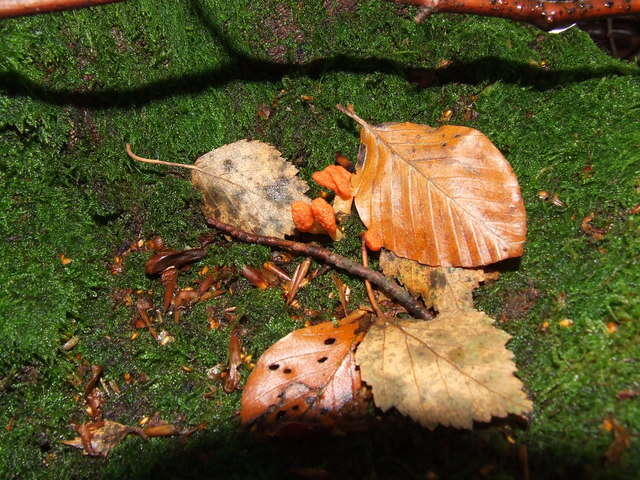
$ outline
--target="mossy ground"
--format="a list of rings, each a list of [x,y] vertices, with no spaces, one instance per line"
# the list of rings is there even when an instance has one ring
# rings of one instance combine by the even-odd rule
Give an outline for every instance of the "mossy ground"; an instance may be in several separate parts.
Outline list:
[[[415,11],[377,0],[275,1],[167,1],[139,0],[92,9],[0,22],[0,267],[0,478],[214,478],[277,478],[295,467],[320,467],[351,478],[423,478],[431,471],[443,478],[519,478],[521,465],[516,456],[518,445],[527,444],[533,478],[632,478],[640,468],[640,449],[637,437],[618,465],[606,465],[601,459],[613,437],[599,426],[609,414],[637,435],[640,430],[640,399],[616,400],[618,390],[640,390],[640,217],[626,212],[640,201],[640,69],[607,57],[578,29],[556,36],[504,20],[438,14],[419,26],[410,20]],[[229,330],[210,331],[200,307],[169,328],[177,341],[162,349],[145,334],[131,341],[130,311],[114,307],[113,294],[119,288],[159,289],[143,272],[144,254],[131,254],[121,277],[108,273],[109,262],[124,242],[159,234],[174,248],[193,246],[205,228],[197,196],[183,171],[133,164],[123,152],[127,141],[143,156],[190,163],[210,149],[248,136],[272,143],[300,167],[303,176],[331,162],[338,149],[353,158],[358,144],[355,125],[333,108],[336,103],[354,103],[360,116],[374,122],[407,120],[438,126],[443,111],[452,110],[450,122],[479,128],[504,152],[519,177],[529,217],[528,249],[520,262],[511,262],[501,280],[478,291],[478,305],[504,321],[522,378],[536,404],[528,429],[508,424],[480,428],[474,432],[425,431],[393,415],[367,433],[305,444],[257,443],[237,430],[238,394],[219,393],[206,400],[206,369],[225,360]],[[87,458],[59,442],[74,435],[69,423],[86,421],[73,380],[79,356],[105,368],[105,378],[119,381],[124,393],[107,401],[107,415],[114,420],[132,424],[157,410],[165,420],[187,425],[208,421],[208,429],[185,441],[127,439],[106,461]],[[244,309],[248,333],[246,349],[255,355],[298,325],[275,291],[257,291],[240,281],[238,294],[215,302]],[[269,255],[265,248],[238,245],[211,249],[207,264],[258,263]],[[308,308],[330,308],[331,281],[323,278],[301,293],[300,302]],[[592,211],[605,239],[596,242],[580,231],[581,220]],[[357,256],[355,234],[363,228],[355,221],[351,226],[352,240],[335,247],[343,254]],[[566,205],[558,207],[538,199],[540,189],[557,194]],[[80,336],[80,344],[69,354],[59,348],[72,334]],[[269,105],[279,99],[268,120],[256,115],[261,105]],[[121,379],[125,371],[148,380],[125,386]],[[345,277],[359,297],[363,294],[358,281]],[[606,322],[617,322],[618,332],[608,333]],[[566,317],[574,322],[568,329],[557,323]],[[74,260],[62,266],[59,253]]]

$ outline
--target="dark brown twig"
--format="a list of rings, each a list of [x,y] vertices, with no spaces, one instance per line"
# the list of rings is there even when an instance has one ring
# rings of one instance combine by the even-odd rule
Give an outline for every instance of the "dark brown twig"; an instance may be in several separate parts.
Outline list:
[[[418,301],[391,279],[381,274],[347,258],[333,253],[326,249],[313,245],[271,237],[261,236],[246,232],[212,218],[208,218],[207,221],[209,225],[241,241],[279,248],[311,257],[345,271],[355,276],[368,280],[383,292],[401,305],[412,315],[417,318],[428,320],[433,318],[429,311],[420,305]]]
[[[0,18],[8,18],[49,12],[82,8],[106,4],[119,2],[124,0],[2,0],[0,3]]]
[[[575,22],[620,15],[627,15],[640,12],[640,0],[582,0],[560,1],[524,0],[393,0],[399,3],[411,4],[423,7],[422,12],[437,13],[460,13],[507,18],[533,24],[544,30],[548,30]]]

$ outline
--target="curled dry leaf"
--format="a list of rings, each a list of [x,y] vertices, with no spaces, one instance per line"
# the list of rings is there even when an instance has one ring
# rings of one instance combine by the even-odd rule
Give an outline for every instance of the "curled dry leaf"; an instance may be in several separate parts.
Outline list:
[[[640,396],[640,391],[634,390],[621,390],[616,394],[616,398],[619,400],[623,400],[632,399],[636,397]]]
[[[630,447],[632,436],[631,431],[622,425],[613,417],[609,417],[608,420],[612,427],[614,438],[612,442],[609,446],[604,455],[607,462],[614,464],[619,463],[623,453]]]
[[[225,379],[223,387],[224,391],[228,393],[235,391],[238,387],[240,380],[240,373],[238,369],[242,363],[242,346],[239,331],[234,329],[230,337],[228,352],[229,358],[229,367],[228,374]]]
[[[602,228],[598,228],[594,227],[592,223],[594,219],[595,215],[592,211],[591,213],[582,219],[580,228],[585,234],[595,241],[599,241],[603,240],[608,230]]]
[[[194,248],[180,251],[172,250],[163,250],[149,258],[145,265],[145,273],[150,276],[160,275],[161,273],[170,268],[180,269],[192,263],[199,261],[206,255],[206,250],[199,248]]]
[[[132,433],[144,436],[144,434],[140,428],[126,426],[119,423],[107,420],[92,422],[82,424],[75,426],[76,430],[80,436],[71,440],[63,441],[63,444],[76,448],[83,449],[83,454],[91,456],[101,456],[106,457],[112,449],[120,443],[128,434]]]
[[[385,274],[396,278],[412,293],[420,295],[428,307],[434,308],[441,313],[470,310],[474,309],[472,292],[482,282],[497,279],[499,272],[488,273],[480,269],[467,269],[448,267],[429,267],[407,259],[399,257],[384,249],[380,255],[380,267]]]
[[[296,423],[303,424],[321,424],[331,421],[328,413],[336,415],[354,404],[361,386],[361,380],[354,361],[354,350],[362,337],[358,331],[359,323],[346,320],[337,328],[331,321],[294,331],[274,344],[262,355],[247,382],[241,400],[241,420],[246,424],[257,422],[269,428],[275,428],[279,425]]]
[[[241,140],[218,148],[200,157],[194,165],[200,169],[192,172],[192,184],[204,193],[204,202],[203,209],[206,217],[212,217],[241,229],[262,235],[282,238],[286,235],[293,233],[294,226],[290,213],[290,206],[293,201],[310,201],[304,194],[308,190],[308,186],[297,174],[297,169],[283,158],[278,150],[268,144],[258,141]]]
[[[166,422],[162,422],[142,428],[128,426],[108,420],[99,421],[86,423],[74,426],[80,436],[70,440],[62,441],[63,444],[76,448],[83,449],[83,454],[91,456],[108,456],[109,452],[130,434],[135,434],[140,436],[145,439],[152,437],[162,437],[178,435],[187,436],[204,428],[206,424],[201,424],[191,428],[181,429],[174,425]]]
[[[526,215],[517,179],[508,162],[486,136],[474,129],[457,126],[444,126],[437,128],[411,123],[390,123],[372,126],[355,114],[353,109],[338,108],[361,125],[361,153],[352,184],[357,209],[364,224],[382,237],[384,247],[403,257],[434,266],[457,266],[470,267],[489,264],[522,254],[526,231]]]
[[[522,414],[529,412],[533,406],[522,390],[522,383],[514,375],[516,368],[512,360],[514,355],[504,346],[511,336],[492,326],[492,320],[480,311],[468,311],[463,313],[446,312],[430,322],[409,320],[373,325],[356,352],[356,362],[361,368],[362,379],[371,386],[375,404],[384,411],[393,407],[430,429],[440,425],[471,429],[473,420],[487,422],[493,417],[504,417],[511,413]]]

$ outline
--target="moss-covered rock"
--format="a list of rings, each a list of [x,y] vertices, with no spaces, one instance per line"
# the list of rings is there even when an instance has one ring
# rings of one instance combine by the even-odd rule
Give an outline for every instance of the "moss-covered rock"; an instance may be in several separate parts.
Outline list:
[[[91,9],[0,22],[0,282],[0,419],[0,478],[134,478],[150,476],[178,478],[276,478],[293,465],[322,468],[341,476],[389,478],[437,474],[442,478],[467,478],[483,472],[493,478],[519,477],[518,445],[527,445],[533,477],[630,478],[640,467],[637,441],[616,465],[603,465],[602,456],[613,437],[599,426],[611,414],[636,435],[640,429],[639,400],[617,400],[618,390],[639,390],[640,326],[640,216],[627,214],[640,200],[639,68],[607,57],[577,28],[556,36],[506,20],[447,15],[432,16],[419,26],[411,20],[415,11],[377,0],[275,1],[164,1],[140,0]],[[503,151],[520,179],[530,222],[526,256],[508,266],[500,281],[479,291],[478,302],[515,337],[510,344],[536,408],[527,430],[508,423],[468,433],[444,430],[428,433],[394,416],[364,434],[306,444],[256,444],[237,432],[235,417],[240,395],[208,392],[207,368],[226,361],[229,327],[210,331],[202,305],[177,324],[164,320],[176,342],[161,348],[146,333],[131,341],[131,310],[114,306],[113,294],[123,288],[158,290],[158,283],[143,276],[144,253],[127,256],[124,275],[111,276],[108,265],[124,243],[159,233],[172,248],[194,246],[206,226],[199,210],[199,199],[183,171],[132,163],[123,152],[126,141],[144,156],[189,163],[210,149],[245,137],[271,142],[301,169],[303,177],[331,162],[337,150],[354,158],[358,142],[355,126],[334,108],[335,103],[354,103],[362,117],[374,122],[407,120],[434,125],[447,121],[480,129]],[[183,424],[209,423],[205,431],[186,441],[129,439],[113,452],[108,462],[89,459],[59,443],[74,435],[68,423],[85,421],[76,371],[82,361],[104,365],[106,379],[117,381],[123,392],[106,399],[110,419],[132,424],[158,410],[164,419]],[[255,357],[298,324],[276,292],[255,290],[239,279],[236,295],[214,300],[215,308],[239,307],[247,333],[245,349]],[[260,263],[269,253],[263,247],[214,247],[205,261],[210,265]],[[337,305],[331,277],[322,277],[301,292],[299,300],[306,308],[327,310]],[[355,219],[348,228],[351,238],[335,248],[339,253],[358,257],[360,223]],[[593,239],[579,229],[583,218],[593,211],[596,225],[608,232],[601,241]],[[341,276],[353,288],[354,303],[363,298],[359,280]],[[559,195],[561,207],[539,199],[539,190]],[[81,339],[70,353],[59,348],[73,334]],[[126,372],[136,380],[128,386],[122,379]],[[63,266],[61,253],[73,261]]]

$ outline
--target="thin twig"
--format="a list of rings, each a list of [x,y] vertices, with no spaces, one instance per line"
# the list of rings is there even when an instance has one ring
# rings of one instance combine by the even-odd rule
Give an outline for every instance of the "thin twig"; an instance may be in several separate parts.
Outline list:
[[[0,18],[8,18],[57,11],[83,8],[105,4],[120,2],[121,0],[0,0]]]
[[[262,236],[246,232],[212,218],[207,218],[208,224],[241,241],[279,248],[311,257],[345,271],[355,276],[368,280],[385,294],[396,301],[412,315],[417,318],[428,320],[433,318],[430,312],[425,308],[405,290],[392,280],[380,273],[366,267],[345,257],[338,255],[318,246],[272,237]]]
[[[423,7],[422,14],[429,13],[459,13],[501,17],[533,24],[544,30],[548,30],[575,22],[620,15],[630,15],[640,12],[640,0],[580,0],[558,1],[529,0],[392,0],[398,3],[410,4]]]
[[[380,319],[385,318],[377,303],[375,297],[371,284],[369,280],[365,279],[364,281],[367,294],[371,305],[378,318]],[[364,238],[363,236],[361,240],[361,245],[362,265],[368,269],[368,254],[367,249]]]

